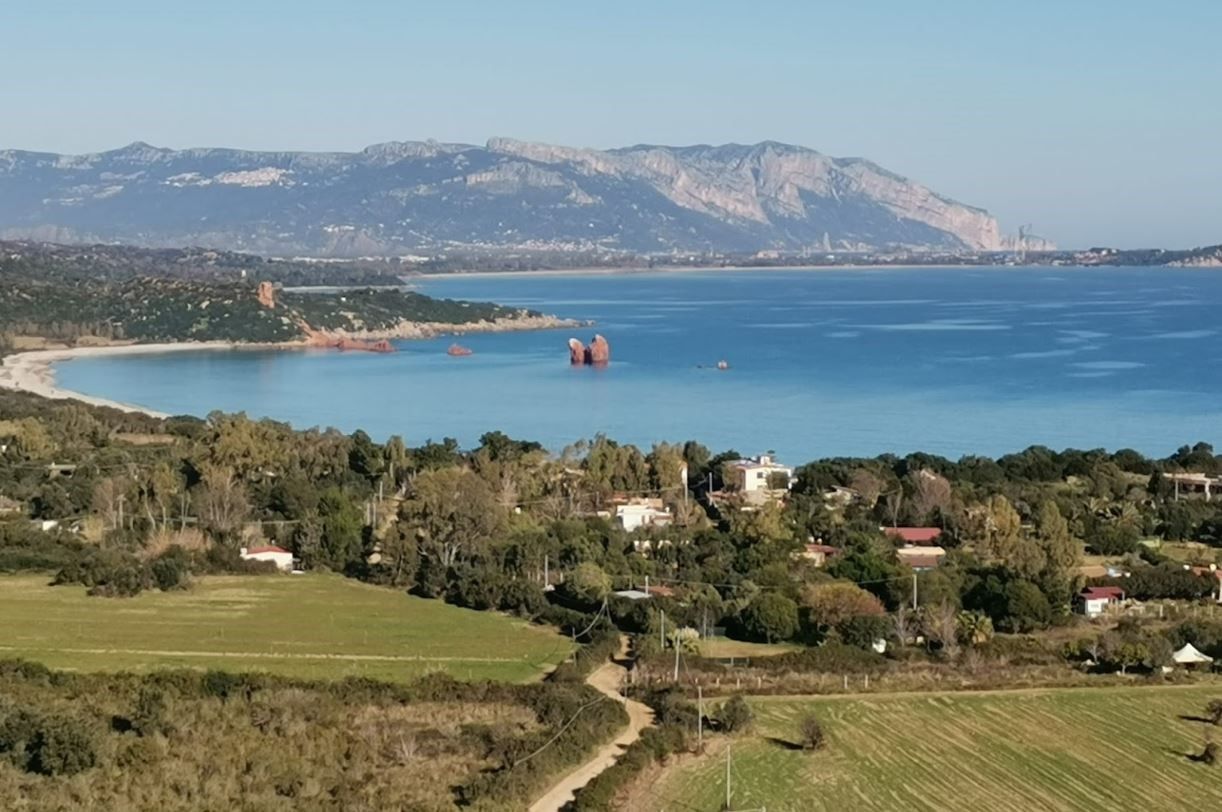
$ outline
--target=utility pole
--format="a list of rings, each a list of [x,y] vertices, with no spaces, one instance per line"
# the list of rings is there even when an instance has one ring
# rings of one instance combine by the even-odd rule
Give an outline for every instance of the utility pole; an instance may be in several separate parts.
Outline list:
[[[549,556],[545,553],[544,568],[544,587],[545,591],[550,584],[549,569]]]
[[[661,615],[660,632],[660,646],[663,651],[665,647],[665,614],[664,610],[660,610]]]
[[[698,697],[698,746],[697,753],[703,752],[702,738],[703,726],[703,708],[702,685],[697,685]]]
[[[679,676],[680,650],[679,640],[677,636],[676,642],[674,646],[675,650],[675,658],[674,667],[673,682],[677,685]]]
[[[731,746],[727,743],[726,752],[726,779],[725,783],[726,789],[725,806],[723,807],[727,810],[731,810]]]
[[[918,580],[917,575],[915,572],[912,576],[912,608],[915,612],[918,608]]]

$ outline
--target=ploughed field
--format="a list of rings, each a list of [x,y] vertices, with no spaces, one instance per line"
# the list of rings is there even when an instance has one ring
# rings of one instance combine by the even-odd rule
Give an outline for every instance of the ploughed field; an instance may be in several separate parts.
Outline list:
[[[873,698],[751,699],[756,721],[752,733],[731,740],[732,808],[780,810],[958,810],[1007,809],[1075,810],[1208,809],[1222,804],[1222,765],[1211,767],[1188,758],[1202,751],[1207,728],[1219,740],[1222,730],[1187,717],[1201,716],[1208,699],[1222,696],[1222,683],[1213,686],[1039,690],[970,694],[899,695]],[[725,799],[725,738],[712,736],[709,754],[674,761],[656,780],[635,787],[633,810],[721,810]],[[795,749],[800,718],[813,711],[822,722],[828,741],[824,749],[814,754]]]
[[[287,676],[324,679],[360,676],[402,682],[438,670],[460,679],[492,679],[523,682],[536,678],[571,652],[568,640],[548,629],[495,613],[468,610],[331,575],[312,574],[299,576],[213,576],[197,579],[188,591],[166,593],[149,591],[132,598],[89,597],[79,586],[49,586],[48,576],[0,576],[0,658],[26,658],[55,668],[88,671],[147,670],[176,667],[268,672]]]

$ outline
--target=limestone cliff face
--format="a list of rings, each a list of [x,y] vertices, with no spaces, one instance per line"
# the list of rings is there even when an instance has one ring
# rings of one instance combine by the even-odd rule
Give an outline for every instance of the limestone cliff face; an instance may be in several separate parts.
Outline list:
[[[108,152],[75,156],[0,150],[0,236],[85,242],[120,241],[153,246],[192,245],[266,253],[326,256],[397,255],[466,245],[566,249],[608,248],[644,252],[695,251],[752,252],[767,249],[845,250],[888,247],[995,250],[1006,247],[995,219],[982,209],[964,205],[862,159],[831,157],[810,149],[772,142],[749,145],[672,147],[645,145],[603,151],[494,138],[484,146],[433,142],[391,142],[352,153],[259,152],[218,149],[167,150],[140,143]]]
[[[604,152],[497,139],[489,141],[488,150],[547,164],[573,164],[590,173],[642,179],[676,205],[711,217],[732,218],[772,226],[774,218],[803,221],[811,217],[824,201],[861,200],[881,206],[896,217],[923,224],[957,239],[965,247],[978,250],[1001,250],[1002,242],[997,221],[984,210],[960,204],[862,159],[834,159],[810,149],[781,144],[766,143],[748,147],[737,146],[676,148],[647,146]]]

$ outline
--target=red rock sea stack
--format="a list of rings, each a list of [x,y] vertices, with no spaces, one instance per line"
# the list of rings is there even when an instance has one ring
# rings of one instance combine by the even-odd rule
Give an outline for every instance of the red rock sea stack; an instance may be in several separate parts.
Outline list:
[[[568,344],[570,352],[570,363],[573,365],[582,365],[586,363],[586,350],[582,342],[575,338],[570,338]]]
[[[610,362],[610,347],[605,338],[600,335],[595,335],[588,347],[576,338],[569,339],[570,361],[571,365],[583,365],[604,366]]]
[[[594,365],[606,365],[610,360],[610,348],[608,343],[605,338],[600,335],[595,335],[591,343],[587,349],[587,363]]]

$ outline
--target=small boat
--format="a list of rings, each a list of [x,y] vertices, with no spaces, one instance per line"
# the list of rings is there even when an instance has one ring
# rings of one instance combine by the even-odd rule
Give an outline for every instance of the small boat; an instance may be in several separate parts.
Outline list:
[[[470,348],[454,343],[447,350],[447,354],[454,357],[470,356],[474,353]]]
[[[724,371],[729,369],[729,363],[725,360],[718,361],[716,366],[718,370]]]

